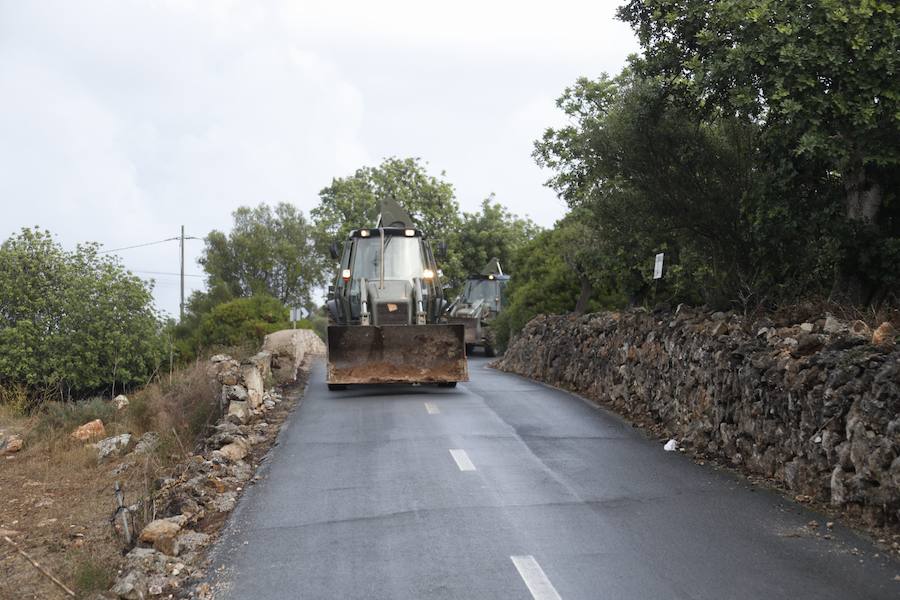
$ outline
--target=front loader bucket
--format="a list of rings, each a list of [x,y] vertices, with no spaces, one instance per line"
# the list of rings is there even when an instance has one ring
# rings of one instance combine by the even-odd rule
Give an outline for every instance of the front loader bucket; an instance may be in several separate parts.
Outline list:
[[[481,342],[481,338],[479,330],[480,319],[476,317],[452,317],[449,319],[452,324],[460,324],[464,326],[466,344],[477,344]]]
[[[468,381],[468,377],[463,326],[458,324],[435,324],[429,325],[339,326],[333,325],[328,327],[328,362],[327,383],[332,384],[417,383],[434,383]]]

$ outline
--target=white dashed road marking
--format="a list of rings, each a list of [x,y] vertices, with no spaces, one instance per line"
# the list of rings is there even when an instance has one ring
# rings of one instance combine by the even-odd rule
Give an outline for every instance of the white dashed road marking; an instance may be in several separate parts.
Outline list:
[[[434,404],[430,402],[425,402],[425,407],[428,414],[439,414],[440,412],[439,408]]]
[[[451,449],[449,450],[457,465],[461,471],[475,471],[476,469],[474,465],[464,450],[460,449]]]
[[[510,557],[529,590],[532,596],[536,600],[561,600],[560,596],[534,557],[530,555],[512,556]]]

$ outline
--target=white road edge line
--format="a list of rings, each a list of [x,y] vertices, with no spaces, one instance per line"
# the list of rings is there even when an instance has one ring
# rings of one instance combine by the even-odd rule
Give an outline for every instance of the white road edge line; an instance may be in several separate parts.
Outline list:
[[[430,402],[425,402],[424,404],[426,410],[428,414],[439,414],[440,412],[439,408],[434,404]]]
[[[462,449],[450,449],[449,451],[461,471],[475,471],[476,468],[465,451]]]
[[[548,578],[539,564],[532,555],[523,555],[521,556],[510,556],[512,561],[529,590],[532,596],[536,600],[561,600],[560,596]]]

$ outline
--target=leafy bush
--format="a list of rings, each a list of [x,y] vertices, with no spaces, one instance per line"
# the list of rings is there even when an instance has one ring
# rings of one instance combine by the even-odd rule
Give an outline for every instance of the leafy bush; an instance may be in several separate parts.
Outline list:
[[[575,311],[581,291],[580,276],[572,265],[580,260],[580,254],[591,251],[592,246],[572,234],[573,221],[561,220],[554,229],[540,232],[516,253],[510,267],[511,279],[507,289],[508,303],[492,325],[495,331],[497,347],[501,351],[505,350],[512,336],[519,332],[537,314],[561,314]],[[624,303],[624,297],[609,294],[600,281],[593,283],[591,296],[586,300],[585,310],[596,310],[604,307],[617,306]]]
[[[13,416],[23,416],[27,414],[32,405],[31,399],[28,393],[27,387],[19,383],[13,383],[5,385],[0,385],[0,406],[4,406]]]
[[[23,385],[42,396],[51,395],[67,399],[145,382],[163,359],[161,324],[152,305],[151,287],[124,269],[116,258],[99,255],[97,244],[79,245],[74,252],[64,251],[47,232],[24,229],[0,245],[0,385]]]
[[[259,345],[266,334],[283,329],[290,328],[289,311],[280,301],[265,295],[259,295],[246,298],[234,299],[215,306],[200,318],[200,324],[187,340],[182,341],[179,348],[182,358],[191,358],[211,349]]]

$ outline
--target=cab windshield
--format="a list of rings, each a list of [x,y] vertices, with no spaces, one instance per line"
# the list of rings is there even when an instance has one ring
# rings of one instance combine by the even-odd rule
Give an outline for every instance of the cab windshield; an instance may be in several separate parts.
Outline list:
[[[470,305],[475,303],[481,301],[493,310],[500,311],[500,298],[501,294],[499,280],[481,280],[468,280],[465,286],[463,296],[465,302]]]
[[[410,237],[386,236],[384,242],[384,279],[391,279],[410,280],[415,277],[421,278],[425,269],[420,237]],[[352,265],[353,279],[365,278],[370,281],[379,280],[381,276],[381,238],[374,236],[370,238],[357,238]]]

